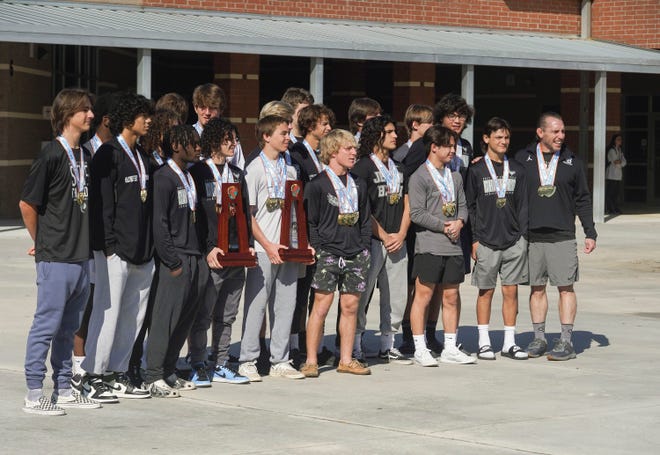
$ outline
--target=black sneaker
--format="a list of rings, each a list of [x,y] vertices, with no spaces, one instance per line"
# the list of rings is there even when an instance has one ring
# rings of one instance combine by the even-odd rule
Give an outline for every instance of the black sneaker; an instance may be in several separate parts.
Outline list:
[[[118,403],[119,400],[112,390],[104,383],[101,376],[87,375],[82,385],[83,389],[82,394],[88,398],[101,403]]]
[[[527,348],[527,353],[530,358],[535,358],[539,357],[545,353],[547,349],[547,343],[545,339],[540,338],[536,338],[531,342],[530,342]]]
[[[429,336],[431,337],[427,337],[426,344],[427,342],[427,347],[431,352],[432,355],[436,358],[440,356],[444,348],[444,345],[433,336]]]
[[[334,356],[336,355],[326,347],[324,345],[322,349],[318,355],[317,360],[318,365],[333,365],[338,364],[338,356]]]
[[[142,375],[141,369],[139,365],[129,365],[129,369],[126,374],[129,380],[130,380],[134,387],[140,388],[144,382]]]
[[[80,393],[82,394],[83,392],[83,388],[84,376],[80,374],[77,374],[73,375],[70,382],[71,382],[72,388],[76,390]]]
[[[402,354],[407,355],[413,355],[415,351],[414,342],[411,340],[404,340],[398,349]]]
[[[120,398],[135,399],[144,399],[152,397],[149,390],[134,386],[125,373],[115,373],[112,375],[104,378],[104,382],[107,387],[114,392],[115,395]]]
[[[576,354],[572,345],[569,341],[557,340],[552,350],[548,353],[547,360],[560,361],[564,361],[576,358]]]
[[[386,363],[395,363],[403,365],[412,365],[413,361],[407,357],[402,354],[397,348],[393,348],[385,351],[380,351],[378,355],[379,360]]]

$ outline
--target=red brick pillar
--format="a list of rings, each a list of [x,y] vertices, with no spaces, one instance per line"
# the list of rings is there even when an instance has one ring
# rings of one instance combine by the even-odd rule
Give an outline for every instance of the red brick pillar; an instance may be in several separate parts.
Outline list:
[[[392,115],[397,123],[399,134],[398,144],[404,143],[407,139],[407,134],[405,130],[404,120],[405,112],[410,104],[425,104],[431,106],[434,104],[435,92],[435,65],[430,63],[419,63],[397,62],[393,64],[393,88]]]
[[[228,118],[237,126],[240,134],[243,153],[249,153],[257,144],[255,136],[255,125],[257,121],[259,109],[259,84],[260,64],[259,55],[235,54],[214,54],[214,82],[225,90],[227,97],[227,106],[223,115]]]

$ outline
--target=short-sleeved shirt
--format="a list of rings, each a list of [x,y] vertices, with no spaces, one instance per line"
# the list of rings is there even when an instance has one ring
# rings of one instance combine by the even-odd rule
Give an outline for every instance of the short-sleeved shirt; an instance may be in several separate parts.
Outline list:
[[[72,263],[88,260],[91,256],[88,210],[77,203],[76,197],[77,193],[74,171],[64,148],[58,141],[54,140],[44,147],[37,159],[33,162],[22,192],[21,200],[36,206],[38,212],[37,231],[35,245],[35,261]],[[83,157],[86,182],[89,183],[88,163],[91,157],[85,149]],[[74,153],[75,160],[80,164],[80,152],[75,148]],[[87,184],[83,191],[87,193]]]
[[[367,185],[368,195],[371,209],[371,213],[381,226],[388,233],[396,233],[400,230],[404,209],[404,197],[408,192],[408,183],[404,176],[404,166],[395,162],[399,174],[399,178],[401,183],[399,191],[400,199],[396,204],[392,205],[388,204],[387,183],[383,175],[378,169],[372,160],[369,156],[364,156],[356,163],[351,172],[366,181]]]
[[[264,235],[271,242],[280,243],[280,239],[282,211],[279,209],[269,212],[266,206],[266,202],[269,196],[266,171],[262,160],[258,155],[255,159],[251,161],[245,170],[246,174],[245,177],[248,190],[250,206],[256,207],[255,219]],[[297,180],[297,174],[294,167],[286,165],[287,180]],[[255,242],[255,251],[260,252],[265,252],[265,250],[259,242]],[[274,167],[277,161],[272,161]]]

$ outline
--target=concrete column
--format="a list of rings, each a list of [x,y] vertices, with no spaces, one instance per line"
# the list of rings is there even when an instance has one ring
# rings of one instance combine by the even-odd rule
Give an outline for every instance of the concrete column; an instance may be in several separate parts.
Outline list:
[[[607,73],[603,71],[595,73],[594,106],[594,136],[593,140],[594,146],[593,192],[593,214],[595,222],[604,222],[604,201],[605,179],[606,127],[607,101]]]
[[[315,103],[319,104],[323,104],[324,76],[324,59],[316,57],[310,59],[310,92],[314,97]]]
[[[137,68],[137,93],[142,95],[147,98],[151,98],[151,88],[152,80],[151,82],[152,67],[151,63],[152,57],[151,49],[137,49],[137,59],[138,63]]]
[[[466,100],[469,105],[474,106],[474,65],[462,65],[462,72],[461,95]],[[466,126],[466,127],[462,134],[462,137],[469,141],[474,147],[478,147],[478,145],[474,143],[474,133],[473,124],[471,124]]]

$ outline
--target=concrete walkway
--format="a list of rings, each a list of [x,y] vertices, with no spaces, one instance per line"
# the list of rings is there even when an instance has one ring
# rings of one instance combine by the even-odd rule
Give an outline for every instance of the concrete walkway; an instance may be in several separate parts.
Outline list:
[[[209,389],[193,391],[176,400],[129,400],[97,410],[73,411],[60,418],[26,415],[21,409],[25,386],[22,368],[26,338],[35,306],[36,289],[34,263],[25,253],[30,243],[26,230],[4,223],[0,228],[0,256],[5,270],[0,276],[0,396],[0,453],[232,453],[424,453],[472,454],[481,453],[606,454],[657,453],[660,442],[660,335],[659,327],[660,311],[660,215],[624,215],[597,226],[599,236],[597,249],[589,256],[580,253],[580,281],[576,286],[579,307],[574,336],[578,359],[567,362],[549,362],[543,358],[517,362],[503,358],[470,366],[442,365],[438,368],[374,364],[372,377],[357,377],[338,374],[330,368],[317,379],[294,381],[265,377],[263,383],[240,385],[217,384]],[[477,346],[475,307],[476,291],[468,282],[462,286],[463,311],[459,340],[474,352]],[[527,300],[528,288],[522,286],[518,342],[524,347],[532,338]],[[492,342],[499,348],[503,338],[499,295],[494,303]],[[549,338],[558,337],[559,325],[556,309],[556,290],[550,291]],[[368,329],[377,329],[377,311],[372,310]],[[327,325],[329,345],[334,335],[334,315]],[[371,335],[367,343],[376,350],[377,338]],[[233,338],[238,342],[241,325],[237,324]]]

